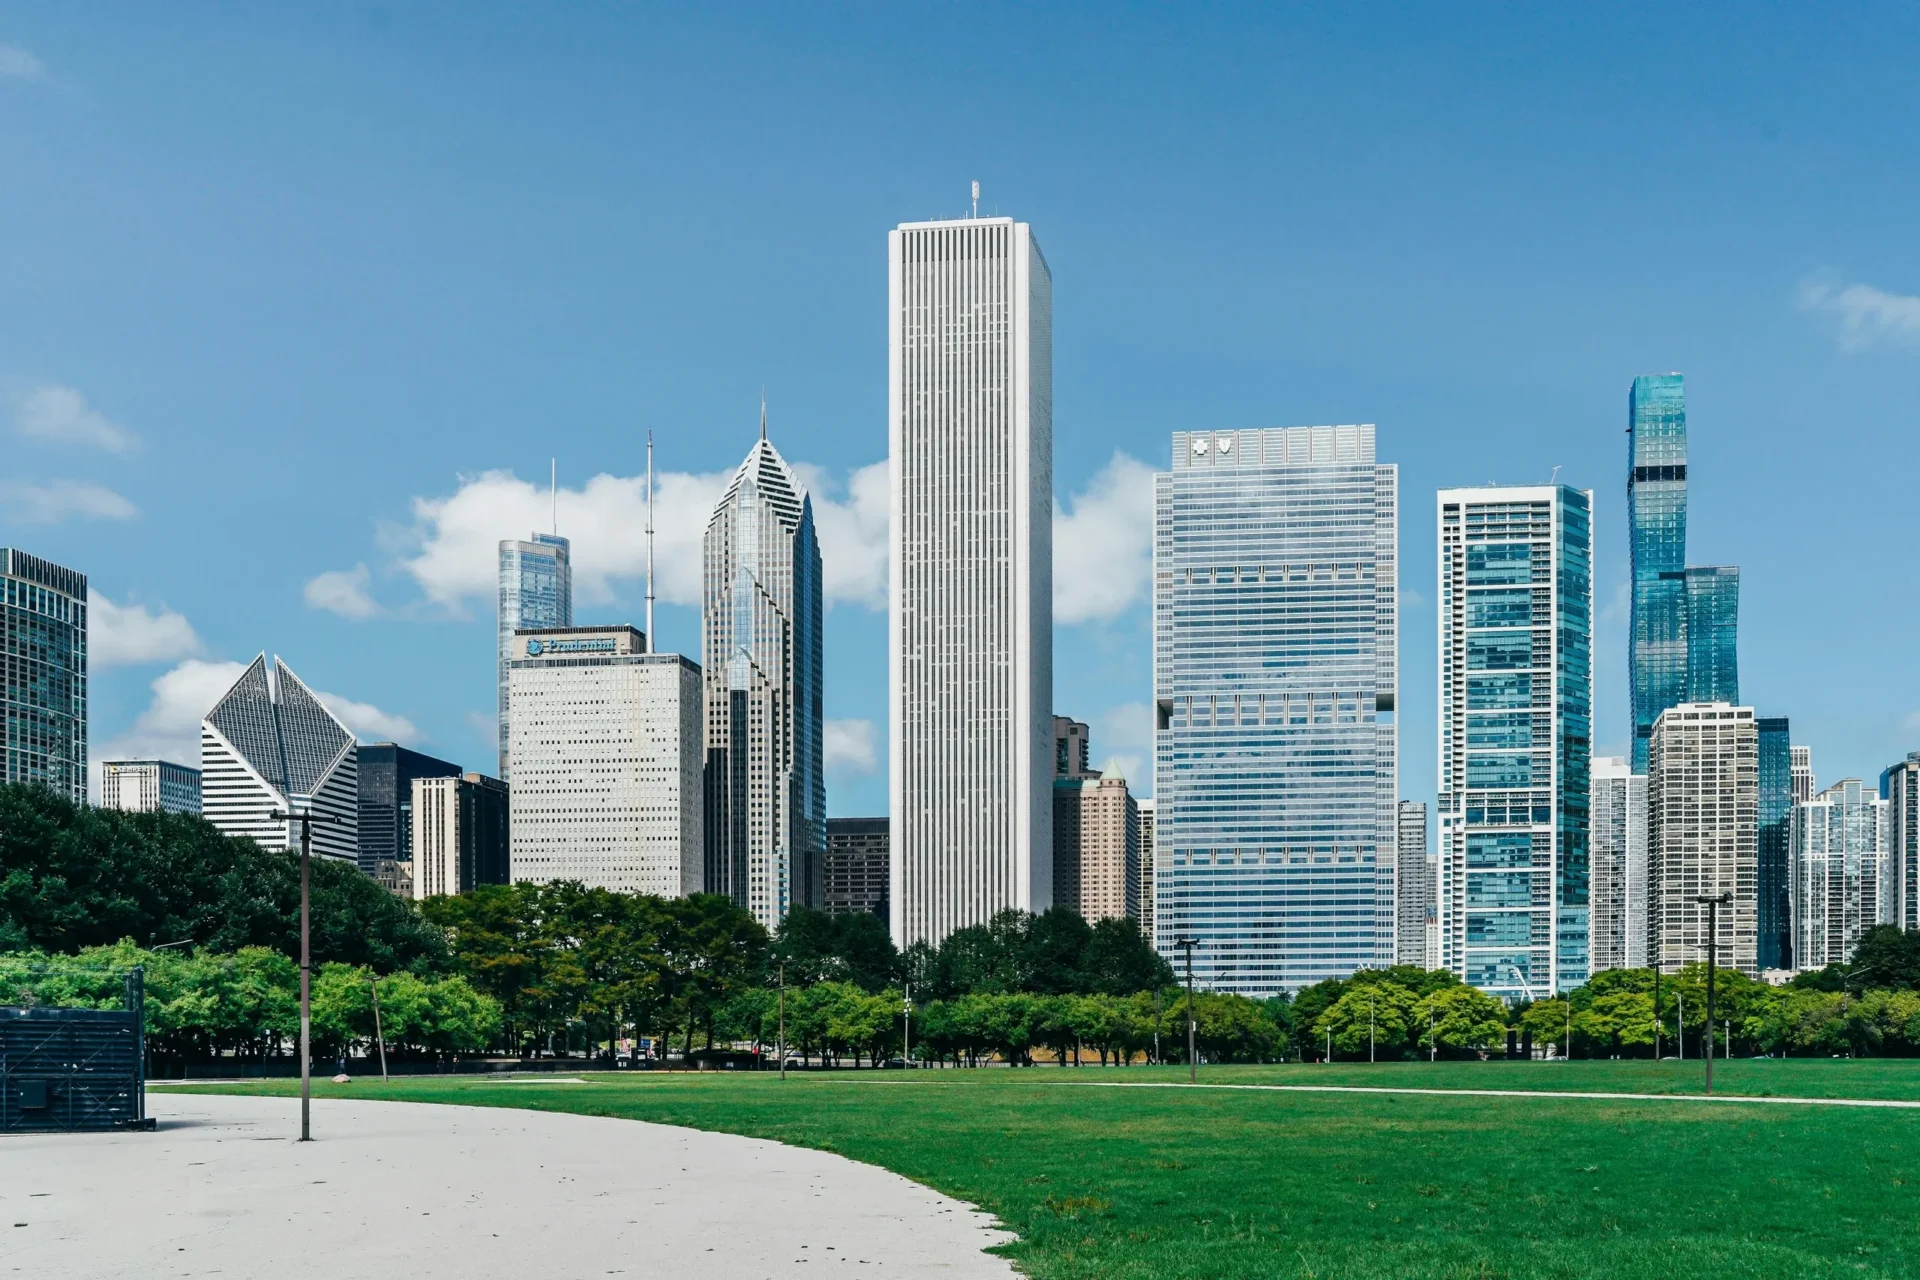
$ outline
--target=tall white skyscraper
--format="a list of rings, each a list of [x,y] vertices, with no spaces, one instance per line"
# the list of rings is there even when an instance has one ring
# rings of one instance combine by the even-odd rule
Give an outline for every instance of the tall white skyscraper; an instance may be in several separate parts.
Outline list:
[[[1649,961],[1666,972],[1707,959],[1709,911],[1699,898],[1730,894],[1732,903],[1713,915],[1718,963],[1758,978],[1758,729],[1752,708],[1722,703],[1683,703],[1663,711],[1655,722],[1648,767]]]
[[[1592,698],[1592,497],[1590,491],[1552,485],[1439,490],[1438,496],[1439,598],[1439,918],[1444,964],[1465,982],[1508,999],[1533,999],[1583,985],[1589,974],[1589,801]]]
[[[822,567],[809,498],[794,473],[766,438],[763,406],[760,438],[746,457],[710,518],[704,537],[704,672],[706,737],[705,892],[727,894],[769,930],[777,929],[791,905],[823,908],[826,825],[823,762]]]
[[[1434,922],[1437,866],[1429,851],[1427,806],[1422,802],[1402,801],[1398,805],[1397,828],[1397,857],[1395,877],[1395,909],[1396,933],[1393,964],[1427,967],[1429,925]]]
[[[1008,907],[1040,911],[1050,906],[1052,879],[1051,276],[1029,226],[1006,217],[904,224],[889,234],[889,430],[891,501],[890,708],[891,926],[896,942],[935,941]]]
[[[1805,971],[1850,961],[1863,933],[1877,924],[1896,923],[1886,878],[1890,803],[1858,779],[1844,779],[1794,807],[1790,906],[1794,968]]]
[[[358,862],[358,783],[356,739],[278,657],[270,670],[262,652],[204,718],[201,725],[202,815],[225,835],[251,838],[267,848],[298,850],[301,824],[269,817],[273,812],[313,812],[330,820],[311,824],[312,853]]]
[[[1633,773],[1626,757],[1595,757],[1592,762],[1590,858],[1591,874],[1591,909],[1590,930],[1594,970],[1645,967],[1646,961],[1647,775]]]
[[[674,897],[702,891],[703,861],[701,668],[682,655],[649,653],[645,636],[630,626],[605,626],[520,632],[509,671],[513,734],[510,746],[519,769],[510,796],[510,870],[513,883],[570,880],[621,892]]]
[[[1182,955],[1177,939],[1192,937],[1195,979],[1211,988],[1263,997],[1392,962],[1395,947],[1394,874],[1397,840],[1397,468],[1376,461],[1373,425],[1173,432],[1171,469],[1155,479],[1154,632],[1156,851],[1156,946],[1167,957]]]
[[[102,763],[100,807],[131,811],[156,811],[199,815],[201,811],[201,777],[198,769],[162,760],[108,761]]]
[[[499,543],[497,640],[498,680],[498,767],[500,779],[509,780],[509,663],[514,655],[514,633],[519,630],[571,627],[572,623],[570,548],[568,540],[555,534],[533,533],[530,541],[504,540]]]

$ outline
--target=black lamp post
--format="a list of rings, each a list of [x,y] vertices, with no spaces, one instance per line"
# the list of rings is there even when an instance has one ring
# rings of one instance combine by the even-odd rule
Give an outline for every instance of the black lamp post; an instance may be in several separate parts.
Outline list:
[[[1717,931],[1717,908],[1721,905],[1732,905],[1732,896],[1729,891],[1715,896],[1700,895],[1694,898],[1695,903],[1707,905],[1708,911],[1707,973],[1705,1024],[1705,1092],[1712,1095],[1713,1055],[1712,1031],[1714,1019],[1715,978]]]
[[[310,829],[314,822],[341,824],[344,820],[337,816],[307,812],[274,811],[267,816],[272,820],[289,822],[298,821],[301,825],[300,857],[300,1043],[301,1097],[301,1133],[299,1141],[310,1142],[310,1105],[311,1019],[310,996]]]
[[[1184,948],[1185,956],[1187,999],[1187,1038],[1190,1084],[1197,1083],[1196,1046],[1196,1025],[1194,1013],[1193,949],[1198,941],[1190,936],[1174,939],[1174,945]]]

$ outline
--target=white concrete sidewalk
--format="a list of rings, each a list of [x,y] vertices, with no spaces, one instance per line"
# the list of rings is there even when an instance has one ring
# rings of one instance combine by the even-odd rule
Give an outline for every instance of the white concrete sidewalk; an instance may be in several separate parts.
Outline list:
[[[1011,1239],[983,1213],[883,1170],[834,1155],[764,1141],[630,1121],[520,1110],[328,1100],[313,1103],[315,1143],[297,1144],[298,1100],[153,1093],[148,1095],[157,1133],[0,1137],[0,1276],[97,1280],[190,1276],[356,1278],[661,1276],[710,1278],[861,1275],[1005,1280],[1016,1272],[982,1248]]]

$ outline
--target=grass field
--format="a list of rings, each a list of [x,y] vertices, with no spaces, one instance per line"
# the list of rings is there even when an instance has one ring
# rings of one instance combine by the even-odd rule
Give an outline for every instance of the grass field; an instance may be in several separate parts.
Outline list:
[[[318,1084],[316,1094],[575,1111],[753,1135],[840,1153],[893,1170],[993,1212],[1021,1237],[1006,1252],[1040,1280],[1073,1277],[1450,1277],[1846,1277],[1920,1275],[1920,1111],[1737,1103],[1080,1087],[1083,1081],[1179,1081],[1183,1070],[1017,1070],[760,1075],[597,1075],[584,1086],[448,1078]],[[1675,1093],[1698,1088],[1699,1064],[1594,1062],[1203,1069],[1202,1083],[1319,1084]],[[1720,1091],[1783,1096],[1920,1098],[1920,1062],[1726,1062],[1715,1071]],[[284,1093],[298,1086],[279,1082],[195,1088]],[[316,1132],[325,1137],[324,1105],[316,1106]]]

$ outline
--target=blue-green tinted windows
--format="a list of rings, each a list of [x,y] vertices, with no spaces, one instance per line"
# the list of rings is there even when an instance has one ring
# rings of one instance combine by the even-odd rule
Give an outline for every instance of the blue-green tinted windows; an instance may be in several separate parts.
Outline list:
[[[1530,942],[1532,914],[1528,912],[1512,912],[1490,913],[1469,911],[1466,917],[1466,941],[1469,946],[1525,946]]]
[[[1516,675],[1470,677],[1467,681],[1467,709],[1472,710],[1527,707],[1531,705],[1532,684],[1530,675]]]
[[[1468,835],[1466,842],[1466,865],[1468,870],[1526,868],[1532,865],[1532,836],[1524,834],[1492,834],[1476,832]]]
[[[1532,891],[1533,877],[1531,872],[1494,872],[1467,876],[1467,906],[1472,907],[1528,907],[1532,905]]]
[[[1467,583],[1469,587],[1488,585],[1525,584],[1531,582],[1531,549],[1525,545],[1493,545],[1489,546],[1468,546],[1467,551]]]
[[[1468,627],[1524,627],[1530,624],[1532,617],[1532,593],[1529,588],[1514,589],[1497,589],[1472,592],[1467,598]]]
[[[1469,715],[1467,722],[1467,743],[1468,747],[1513,748],[1531,747],[1533,718],[1530,714],[1514,713],[1500,713],[1488,715]]]
[[[1470,670],[1525,670],[1532,665],[1532,639],[1530,633],[1493,632],[1477,635],[1470,633],[1467,648],[1467,665]]]
[[[1469,788],[1504,789],[1530,787],[1534,781],[1531,756],[1521,754],[1469,754],[1467,772],[1467,784]]]

